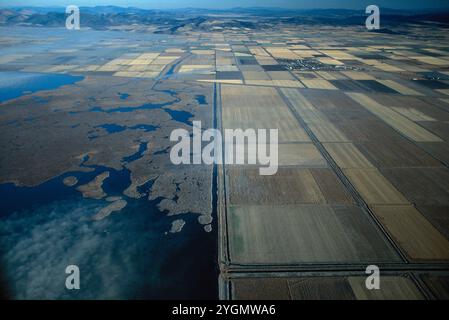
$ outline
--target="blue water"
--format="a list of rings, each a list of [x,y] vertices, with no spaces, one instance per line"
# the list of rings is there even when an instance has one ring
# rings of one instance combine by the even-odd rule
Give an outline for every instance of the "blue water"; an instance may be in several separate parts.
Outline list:
[[[169,113],[173,120],[184,123],[190,125],[192,125],[192,122],[190,120],[193,116],[194,115],[189,112],[180,110],[174,110],[167,108],[166,108],[163,110],[167,112],[168,113]]]
[[[139,144],[139,148],[138,151],[130,156],[126,157],[125,156],[122,160],[127,163],[134,161],[142,157],[144,152],[147,150],[148,144],[145,142],[143,142]]]
[[[84,76],[76,76],[61,74],[49,74],[33,73],[11,72],[0,72],[0,102],[5,102],[5,101],[17,98],[23,95],[43,90],[48,90],[55,89],[64,85],[72,84],[79,81],[83,80]],[[38,100],[37,102],[42,102],[42,100]]]
[[[196,95],[195,98],[199,105],[206,105],[208,104],[205,96],[203,95]]]
[[[92,112],[97,112],[114,113],[118,112],[123,113],[132,112],[137,110],[141,110],[158,109],[172,104],[173,102],[172,100],[171,102],[161,103],[147,103],[136,107],[126,106],[108,109],[104,109],[100,107],[93,107],[89,110]]]
[[[198,223],[196,214],[187,214],[177,217],[168,217],[157,209],[158,199],[149,202],[147,198],[134,199],[123,196],[123,192],[130,182],[130,172],[125,168],[118,170],[101,166],[87,165],[89,158],[85,157],[82,167],[91,168],[92,172],[69,172],[35,187],[16,187],[11,184],[0,185],[2,199],[0,221],[0,257],[3,280],[2,286],[6,296],[17,298],[37,299],[217,299],[216,234],[204,232]],[[96,223],[90,219],[99,209],[107,205],[107,201],[86,199],[73,187],[66,187],[61,181],[68,176],[76,176],[79,181],[77,186],[88,182],[107,169],[111,176],[104,181],[103,188],[109,196],[120,195],[129,203],[124,209]],[[65,266],[75,263],[81,270],[81,290],[65,290]],[[167,234],[173,220],[181,218],[187,222],[181,233]],[[148,190],[151,186],[150,182],[138,189]],[[138,153],[145,152],[142,147]]]
[[[121,100],[126,100],[130,95],[126,93],[119,93],[119,96]]]
[[[185,58],[181,58],[176,62],[175,62],[165,74],[162,78],[161,76],[162,79],[166,79],[172,76],[173,74],[174,76],[174,71],[176,68]]]
[[[96,128],[100,127],[104,129],[109,133],[116,133],[124,131],[128,127],[115,124],[104,124],[94,127]]]
[[[104,124],[100,125],[94,127],[96,128],[100,128],[98,127],[105,129],[109,134],[121,132],[125,130],[136,130],[138,129],[143,130],[146,132],[148,132],[156,130],[159,127],[155,126],[146,124],[139,124],[132,126],[125,126],[114,124]]]
[[[166,76],[168,77],[169,76],[173,74],[175,69],[176,68],[178,64],[173,64],[175,65],[172,65],[170,69],[169,69],[165,75]]]
[[[78,180],[78,185],[86,184],[100,174],[106,171],[110,171],[110,176],[104,183],[103,188],[108,195],[113,195],[120,194],[120,188],[116,190],[119,185],[130,185],[129,171],[125,168],[119,171],[102,166],[84,164],[90,159],[86,155],[79,167],[87,168],[88,172],[82,171],[68,172],[41,184],[36,187],[18,187],[11,183],[4,184],[0,184],[0,193],[2,197],[0,217],[10,214],[18,210],[29,209],[49,202],[63,199],[75,195],[79,196],[80,192],[76,192],[71,188],[67,188],[63,183],[63,179],[69,176],[75,176]]]
[[[195,116],[189,112],[181,110],[173,110],[167,107],[179,101],[179,98],[176,98],[175,100],[163,103],[148,103],[138,106],[125,106],[114,108],[108,109],[104,109],[100,107],[93,107],[88,110],[91,112],[120,113],[124,113],[131,112],[138,110],[160,109],[166,112],[171,116],[173,120],[187,124],[192,125],[190,119]],[[127,127],[120,127],[116,125],[112,125],[106,124],[104,128],[113,132],[118,132],[123,129],[124,131]],[[68,112],[74,114],[77,112]],[[170,90],[164,90],[165,92]],[[142,124],[138,126],[143,126]],[[175,93],[171,93],[172,95]]]

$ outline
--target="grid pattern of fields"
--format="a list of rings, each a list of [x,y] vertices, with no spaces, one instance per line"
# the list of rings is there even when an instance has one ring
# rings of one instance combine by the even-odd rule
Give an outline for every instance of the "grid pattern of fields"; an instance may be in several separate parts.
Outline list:
[[[25,52],[0,57],[0,69],[36,72],[64,73],[132,78],[169,79],[199,83],[214,83],[218,125],[220,129],[279,129],[279,170],[275,176],[261,176],[256,165],[219,165],[219,253],[221,297],[233,299],[301,299],[328,298],[332,299],[449,298],[449,49],[447,32],[437,29],[443,39],[433,43],[404,36],[363,32],[356,28],[329,28],[325,34],[307,26],[300,30],[292,28],[263,32],[190,33],[181,37],[173,36],[169,42],[164,39],[148,39],[138,45],[125,39],[105,41],[97,44],[81,42],[65,52]],[[383,276],[381,291],[367,291],[364,285],[365,267],[371,264],[379,265]]]
[[[231,50],[226,53],[229,68],[235,64],[240,72],[233,69],[225,75],[217,69],[215,81],[219,83],[221,128],[278,128],[280,167],[275,176],[261,176],[254,166],[225,165],[222,172],[222,270],[227,272],[222,278],[221,296],[235,299],[393,299],[447,298],[449,257],[448,218],[449,211],[448,158],[443,150],[447,150],[449,124],[447,98],[449,58],[448,48],[438,48],[438,58],[427,54],[431,48],[418,48],[416,43],[400,38],[391,45],[392,38],[355,36],[352,40],[335,37],[332,42],[324,37],[300,38],[285,36],[261,35],[230,42]],[[383,272],[381,291],[366,290],[364,271],[369,264],[378,265]],[[307,59],[320,62],[312,68],[291,68],[287,62]]]

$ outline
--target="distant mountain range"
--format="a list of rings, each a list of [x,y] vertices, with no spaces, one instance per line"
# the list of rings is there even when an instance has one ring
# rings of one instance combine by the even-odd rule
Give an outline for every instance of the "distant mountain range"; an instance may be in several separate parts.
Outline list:
[[[236,8],[224,10],[191,8],[164,10],[153,10],[130,7],[126,8],[114,6],[97,6],[95,7],[80,7],[82,26],[97,29],[108,29],[114,27],[130,25],[151,26],[156,33],[173,33],[191,30],[218,30],[224,28],[234,28],[259,29],[277,24],[314,25],[322,24],[333,25],[359,25],[363,24],[367,16],[363,10],[333,9],[322,9],[306,10],[275,8]],[[10,26],[15,25],[32,26],[61,27],[65,26],[66,15],[64,7],[12,7],[0,9],[0,26]],[[449,28],[449,10],[430,10],[410,11],[381,8],[381,20],[383,26],[393,26],[407,23],[422,24],[437,23]]]

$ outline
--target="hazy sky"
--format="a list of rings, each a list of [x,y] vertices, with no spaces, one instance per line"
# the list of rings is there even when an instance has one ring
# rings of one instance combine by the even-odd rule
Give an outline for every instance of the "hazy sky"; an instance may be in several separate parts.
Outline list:
[[[444,7],[449,8],[449,0],[371,0],[367,1],[361,0],[223,0],[219,1],[215,0],[127,0],[99,0],[95,1],[89,0],[30,0],[24,1],[0,0],[0,6],[65,6],[70,4],[74,4],[80,6],[115,5],[127,7],[131,6],[145,8],[183,8],[187,7],[210,8],[228,8],[237,7],[260,6],[282,7],[295,8],[349,8],[356,9],[365,8],[370,4],[375,4],[381,7],[385,7],[401,9],[438,8]]]

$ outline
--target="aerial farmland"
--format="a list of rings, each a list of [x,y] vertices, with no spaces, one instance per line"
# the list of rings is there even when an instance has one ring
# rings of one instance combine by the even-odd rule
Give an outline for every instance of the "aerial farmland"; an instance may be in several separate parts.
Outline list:
[[[361,25],[292,23],[281,19],[278,23],[241,12],[230,20],[229,15],[212,15],[196,28],[188,24],[174,29],[157,23],[85,28],[77,31],[51,26],[0,25],[0,191],[3,199],[0,217],[0,279],[6,296],[16,299],[287,299],[448,299],[449,287],[449,32],[438,24],[402,24],[388,29],[392,32],[370,32]],[[174,164],[170,157],[172,130],[182,129],[191,132],[194,121],[201,121],[202,130],[215,129],[224,135],[226,129],[278,129],[278,168],[274,175],[260,175],[260,163]],[[90,286],[77,291],[66,291],[64,267],[78,264]],[[365,288],[366,267],[376,265],[382,272],[382,286],[378,291]],[[239,18],[247,24],[234,25]]]

